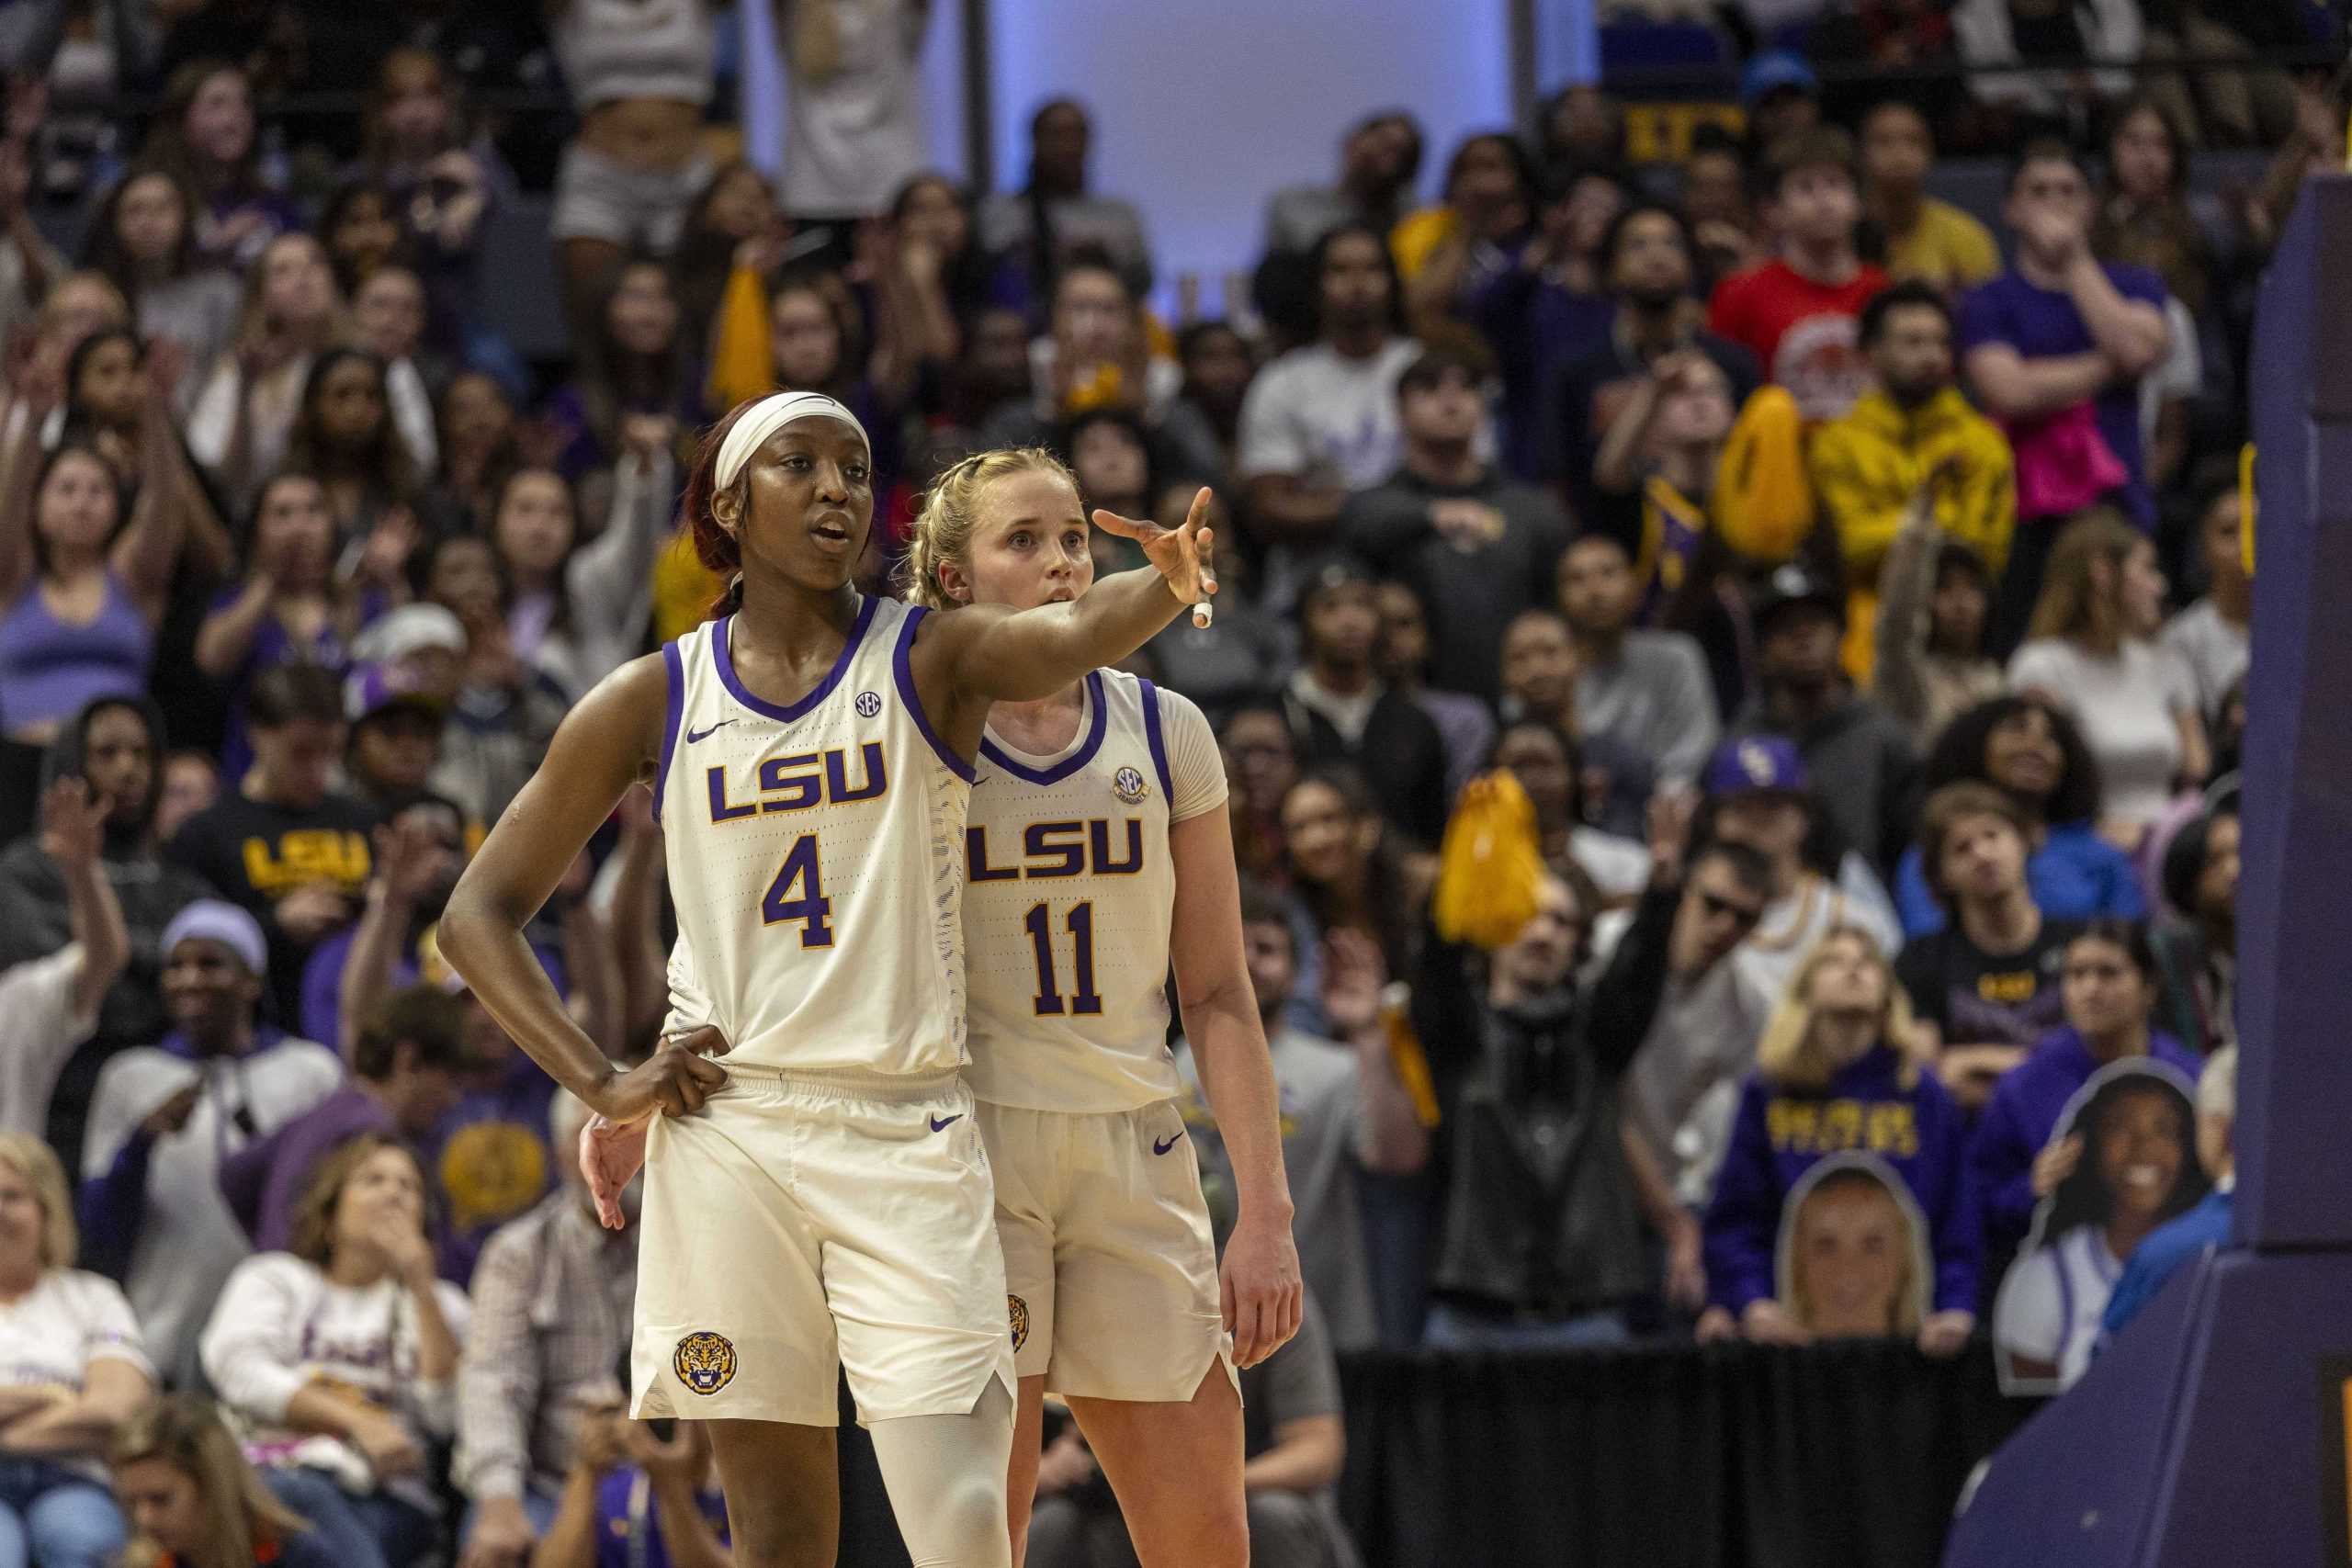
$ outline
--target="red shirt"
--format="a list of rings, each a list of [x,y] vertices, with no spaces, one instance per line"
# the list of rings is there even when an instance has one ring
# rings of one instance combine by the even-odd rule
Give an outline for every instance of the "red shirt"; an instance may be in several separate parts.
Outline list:
[[[1768,378],[1788,389],[1809,423],[1842,417],[1869,383],[1869,366],[1859,346],[1857,316],[1868,300],[1889,285],[1888,276],[1875,265],[1864,265],[1843,285],[1827,286],[1808,279],[1782,260],[1774,260],[1724,279],[1715,289],[1710,307],[1710,331],[1753,352]]]

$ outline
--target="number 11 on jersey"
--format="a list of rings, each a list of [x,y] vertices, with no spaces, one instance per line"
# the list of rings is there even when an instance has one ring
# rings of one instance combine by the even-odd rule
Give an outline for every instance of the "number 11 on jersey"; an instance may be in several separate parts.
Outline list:
[[[1102,1010],[1102,998],[1095,989],[1092,903],[1080,902],[1069,908],[1064,922],[1072,939],[1075,993],[1066,999],[1057,986],[1051,905],[1041,902],[1030,909],[1023,923],[1033,942],[1037,972],[1037,990],[1033,1004],[1037,1016],[1099,1015]]]

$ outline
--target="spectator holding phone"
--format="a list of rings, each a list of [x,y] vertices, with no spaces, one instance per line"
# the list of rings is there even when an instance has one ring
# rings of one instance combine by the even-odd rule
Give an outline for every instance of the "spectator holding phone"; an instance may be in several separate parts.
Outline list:
[[[705,1426],[693,1420],[672,1423],[672,1435],[662,1438],[651,1423],[632,1421],[616,1410],[594,1415],[584,1425],[553,1524],[527,1558],[529,1568],[732,1568],[725,1504]]]

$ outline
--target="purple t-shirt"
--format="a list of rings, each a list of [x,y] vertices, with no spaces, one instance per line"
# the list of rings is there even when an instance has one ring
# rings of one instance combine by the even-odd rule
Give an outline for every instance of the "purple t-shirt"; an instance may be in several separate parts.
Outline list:
[[[2076,304],[2066,291],[2041,288],[2012,268],[1968,293],[1960,312],[1960,347],[1963,354],[1988,344],[2007,344],[2024,359],[2066,356],[2092,351],[2097,344]],[[2101,436],[2132,477],[2114,498],[2143,530],[2154,525],[2154,504],[2145,483],[2137,378],[2114,381],[2096,399],[2096,419]],[[2167,289],[2157,273],[2141,266],[2104,264],[2109,279],[2125,299],[2145,302],[2162,310]]]

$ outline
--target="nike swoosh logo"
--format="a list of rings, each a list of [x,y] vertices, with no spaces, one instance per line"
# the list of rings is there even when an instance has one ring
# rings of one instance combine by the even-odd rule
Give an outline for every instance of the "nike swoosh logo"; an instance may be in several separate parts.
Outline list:
[[[707,738],[719,728],[732,724],[738,720],[732,718],[717,723],[698,731],[690,728],[685,739],[689,745],[695,744]]]
[[[1165,1156],[1183,1135],[1181,1131],[1163,1141],[1154,1141],[1153,1151],[1156,1156]]]
[[[944,1118],[933,1115],[930,1120],[931,1130],[935,1133],[944,1130],[954,1122],[962,1119],[962,1112]]]

